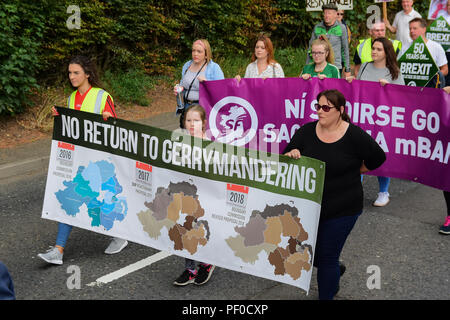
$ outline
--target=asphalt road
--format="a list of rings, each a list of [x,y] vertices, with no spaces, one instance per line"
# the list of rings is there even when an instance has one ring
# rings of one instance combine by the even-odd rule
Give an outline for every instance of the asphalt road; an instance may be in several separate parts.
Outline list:
[[[79,300],[92,299],[119,300],[181,300],[185,301],[230,300],[317,300],[316,270],[314,270],[309,295],[295,287],[217,267],[209,283],[203,286],[174,287],[171,282],[183,271],[184,258],[170,255],[108,283],[100,284],[96,281],[107,275],[152,256],[159,258],[157,250],[137,244],[131,243],[119,254],[106,256],[103,252],[111,239],[103,235],[75,228],[70,237],[64,256],[64,264],[60,266],[48,265],[35,255],[54,245],[58,223],[41,218],[46,179],[45,149],[51,141],[42,141],[19,148],[0,151],[0,261],[4,262],[13,277],[17,300],[58,300],[62,299]],[[439,226],[443,223],[445,216],[445,203],[441,191],[408,181],[392,179],[390,189],[391,201],[386,207],[378,208],[370,206],[377,193],[378,184],[375,177],[367,176],[364,181],[365,197],[365,209],[346,243],[341,259],[347,264],[347,270],[341,281],[337,300],[448,300],[450,296],[450,249],[450,237],[438,233]],[[13,172],[14,163],[28,163],[28,158],[35,159],[34,165],[25,165],[13,175],[1,177],[1,171]],[[145,123],[154,125],[162,122],[160,118]]]

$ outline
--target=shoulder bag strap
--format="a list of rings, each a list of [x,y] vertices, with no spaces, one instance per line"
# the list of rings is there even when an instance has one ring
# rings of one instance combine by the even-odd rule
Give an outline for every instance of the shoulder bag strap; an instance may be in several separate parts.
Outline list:
[[[187,99],[190,92],[191,88],[193,84],[193,83],[198,76],[201,71],[207,62],[206,60],[205,62],[199,70],[193,79],[190,85],[186,94],[185,95],[185,99]],[[189,68],[187,68],[186,72],[184,73],[186,73]]]
[[[370,62],[369,62],[367,63],[366,63],[363,69],[360,74],[360,76],[361,74],[360,79],[365,70],[367,66]]]

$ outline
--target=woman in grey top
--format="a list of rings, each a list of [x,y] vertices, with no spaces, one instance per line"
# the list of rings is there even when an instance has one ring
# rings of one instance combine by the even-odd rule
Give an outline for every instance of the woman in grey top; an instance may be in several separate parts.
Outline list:
[[[362,64],[357,75],[356,79],[360,80],[375,81],[380,82],[383,86],[388,83],[404,85],[404,80],[397,63],[396,55],[391,41],[385,38],[376,38],[372,44],[372,51],[371,56],[374,61]],[[351,81],[354,77],[348,77],[347,80]]]
[[[404,85],[404,80],[397,63],[396,55],[391,41],[385,38],[377,38],[372,43],[372,51],[371,56],[374,61],[362,64],[357,75],[356,79],[360,80],[373,81],[379,82],[383,86],[389,83],[393,84]],[[390,177],[382,177],[378,176],[379,190],[378,196],[373,205],[379,207],[387,205],[389,201],[389,195],[388,191],[390,182]],[[349,83],[355,78],[352,76],[346,78]]]

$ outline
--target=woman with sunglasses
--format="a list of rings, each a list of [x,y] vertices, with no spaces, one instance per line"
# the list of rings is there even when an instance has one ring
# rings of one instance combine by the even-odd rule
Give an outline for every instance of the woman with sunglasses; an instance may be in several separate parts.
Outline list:
[[[340,78],[340,73],[338,68],[334,64],[334,52],[330,43],[325,35],[321,35],[318,39],[314,40],[311,45],[311,54],[314,62],[308,64],[303,68],[301,76],[304,80],[308,80],[312,77],[318,77],[319,79],[330,78]]]
[[[398,66],[396,54],[391,41],[385,38],[378,38],[372,41],[372,49],[371,56],[373,60],[372,62],[364,63],[362,64],[356,77],[359,80],[374,81],[379,82],[383,86],[389,83],[401,85],[405,84],[403,77]],[[390,177],[384,177],[378,176],[379,188],[378,198],[373,202],[373,206],[380,207],[387,205],[389,201],[389,192]],[[351,83],[354,78],[352,75],[351,77],[347,77],[347,81]]]
[[[297,159],[301,156],[311,157],[325,162],[326,169],[319,225],[315,251],[314,264],[317,268],[317,277],[319,293],[319,299],[326,300],[333,299],[339,288],[339,280],[343,272],[340,268],[339,257],[347,238],[363,209],[363,190],[359,174],[378,168],[386,159],[385,153],[372,137],[357,126],[350,123],[350,119],[345,110],[346,100],[342,93],[337,90],[327,90],[318,94],[316,107],[318,120],[304,125],[297,131],[284,151],[285,156]]]
[[[344,14],[345,16],[344,10],[338,10],[337,13],[337,20],[347,28],[348,43],[350,44],[351,42],[351,32],[349,27],[345,21],[344,18]]]

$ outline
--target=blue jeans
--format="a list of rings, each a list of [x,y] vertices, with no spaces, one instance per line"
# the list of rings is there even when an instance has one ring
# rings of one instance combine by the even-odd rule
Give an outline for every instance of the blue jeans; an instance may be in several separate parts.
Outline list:
[[[8,270],[5,265],[1,262],[0,263],[0,300],[15,300],[15,295],[13,282]]]
[[[58,223],[58,231],[56,241],[56,245],[65,248],[66,243],[69,237],[73,227],[70,225],[62,223]]]
[[[340,277],[339,258],[346,240],[361,213],[361,212],[353,216],[346,216],[338,218],[321,221],[319,225],[314,260],[314,266],[318,268],[317,273],[317,278],[320,300],[331,300],[336,293],[339,283]]]
[[[388,177],[384,177],[378,176],[379,188],[379,192],[388,192],[390,182],[390,178]]]
[[[379,176],[377,177],[379,184],[379,192],[388,192],[389,187],[390,183],[390,179],[389,177],[385,177]],[[363,175],[361,175],[361,182],[363,182]]]

